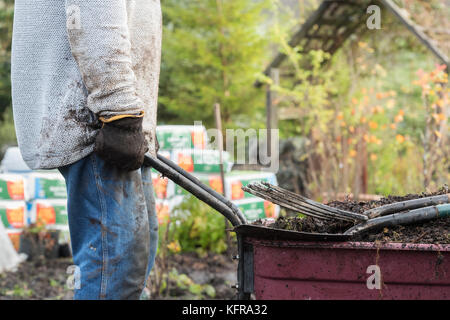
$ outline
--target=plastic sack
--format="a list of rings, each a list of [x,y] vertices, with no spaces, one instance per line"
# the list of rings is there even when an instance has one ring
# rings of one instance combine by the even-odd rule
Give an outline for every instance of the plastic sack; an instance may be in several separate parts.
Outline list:
[[[6,151],[6,152],[0,164],[0,172],[18,172],[16,173],[22,172],[22,173],[26,172],[30,172],[31,170],[28,166],[24,161],[21,155],[20,151],[18,147],[9,147]]]
[[[8,271],[13,271],[17,268],[20,263],[26,259],[26,256],[18,254],[14,248],[12,243],[10,239],[2,222],[0,220],[0,273]]]

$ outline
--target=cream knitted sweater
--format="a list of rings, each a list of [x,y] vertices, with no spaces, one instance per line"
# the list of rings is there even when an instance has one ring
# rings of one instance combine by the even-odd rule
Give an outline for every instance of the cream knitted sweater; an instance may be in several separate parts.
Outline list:
[[[150,152],[154,154],[158,86],[161,49],[161,10],[159,0],[16,0],[13,35],[12,60],[12,89],[14,117],[18,142],[24,160],[33,169],[57,168],[73,163],[93,152],[93,143],[99,128],[98,117],[134,113],[145,110],[144,131],[150,146]]]

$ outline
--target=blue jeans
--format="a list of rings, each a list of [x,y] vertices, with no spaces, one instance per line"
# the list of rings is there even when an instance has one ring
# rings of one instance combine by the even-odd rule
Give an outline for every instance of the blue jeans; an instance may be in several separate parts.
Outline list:
[[[68,216],[74,264],[79,268],[80,281],[79,289],[75,289],[74,299],[139,299],[155,260],[158,238],[158,223],[155,210],[155,206],[150,167],[130,172],[121,171],[107,164],[95,154],[92,154],[71,165],[59,168],[66,181],[68,196]]]

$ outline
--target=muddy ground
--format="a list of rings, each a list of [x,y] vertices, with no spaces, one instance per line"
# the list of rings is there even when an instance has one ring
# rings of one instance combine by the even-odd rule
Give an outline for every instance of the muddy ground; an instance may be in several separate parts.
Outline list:
[[[65,286],[68,275],[66,272],[68,266],[73,264],[69,257],[64,259],[55,259],[41,260],[33,262],[26,261],[21,264],[16,272],[9,272],[0,274],[0,300],[19,300],[26,299],[39,300],[43,299],[60,300],[72,299],[74,293]]]
[[[228,300],[236,298],[236,289],[231,288],[237,281],[237,261],[231,259],[231,255],[222,255],[209,253],[201,256],[195,253],[185,253],[181,254],[174,254],[168,257],[168,267],[170,275],[169,286],[167,286],[161,291],[156,281],[155,272],[161,274],[158,259],[150,277],[148,286],[151,299],[187,299],[191,300],[208,299],[224,299]],[[177,276],[173,276],[171,272],[175,267]],[[212,293],[209,289],[213,288]]]
[[[433,244],[450,244],[450,218],[444,218],[425,223],[401,226],[390,227],[360,235],[354,237],[352,241],[365,241],[372,242],[376,241],[391,242],[416,243]],[[300,231],[306,232],[340,234],[353,226],[353,223],[340,221],[330,222],[310,217],[301,218],[297,217],[279,217],[270,227],[281,229]],[[357,213],[362,213],[366,210],[392,203],[436,195],[448,193],[448,189],[443,188],[436,193],[410,194],[403,196],[390,196],[373,201],[361,202],[349,200],[343,201],[333,201],[326,204],[333,207]]]
[[[181,288],[172,282],[169,294],[155,294],[151,287],[151,277],[148,286],[148,292],[153,292],[151,299],[233,299],[236,291],[230,287],[236,282],[237,263],[227,255],[209,254],[201,257],[195,253],[180,253],[169,257],[169,265],[171,269],[176,268],[178,275],[183,275],[183,279],[188,279],[190,283],[195,285],[194,288],[198,287],[203,288],[210,286],[214,288],[214,295],[210,296],[202,292],[198,293],[187,287]],[[67,267],[73,264],[71,257],[63,259],[49,259],[32,262],[28,261],[21,264],[17,271],[0,274],[0,300],[20,300],[24,299],[37,300],[71,300],[74,292],[65,285],[69,275],[66,273]]]
[[[168,256],[165,274],[172,273],[164,285],[160,282],[156,289],[155,273],[161,274],[161,261],[157,261],[148,285],[148,298],[153,299],[234,299],[236,292],[231,285],[236,283],[237,262],[232,260],[229,255],[208,254],[203,256],[194,253],[179,253]],[[66,272],[68,266],[73,265],[71,257],[62,259],[48,259],[22,263],[16,272],[0,274],[0,300],[31,299],[40,299],[65,300],[73,298],[73,291],[67,288],[66,283],[68,276]],[[414,225],[392,227],[356,237],[353,241],[371,241],[421,243],[450,244],[450,217]],[[294,217],[279,217],[271,227],[308,232],[333,233],[342,233],[353,225],[347,222],[327,222],[309,217],[302,218]],[[399,197],[391,196],[374,201],[364,202],[358,202],[350,200],[329,202],[328,205],[345,210],[361,213],[366,210],[390,203],[424,197],[432,195],[448,193],[447,189],[443,189],[438,192],[431,194],[409,195]]]

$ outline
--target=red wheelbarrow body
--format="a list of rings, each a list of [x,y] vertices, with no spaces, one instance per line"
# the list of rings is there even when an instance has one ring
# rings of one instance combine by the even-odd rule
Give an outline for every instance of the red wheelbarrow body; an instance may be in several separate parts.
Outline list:
[[[450,245],[400,244],[394,243],[380,244],[372,243],[350,242],[350,235],[308,233],[268,228],[263,226],[249,225],[239,209],[227,199],[210,188],[169,160],[159,155],[156,159],[146,155],[145,164],[154,168],[198,198],[215,209],[231,222],[237,235],[238,249],[237,299],[249,299],[253,293],[257,299],[446,299],[450,299]]]
[[[247,264],[247,268],[253,265],[253,293],[257,299],[283,300],[288,299],[389,299],[450,299],[450,245],[409,244],[393,243],[381,244],[358,242],[311,242],[266,240],[251,238],[244,239],[248,257],[252,253],[251,263]],[[245,270],[246,274],[252,270]]]

